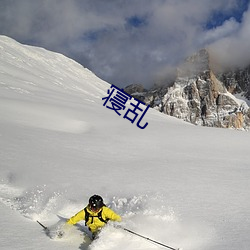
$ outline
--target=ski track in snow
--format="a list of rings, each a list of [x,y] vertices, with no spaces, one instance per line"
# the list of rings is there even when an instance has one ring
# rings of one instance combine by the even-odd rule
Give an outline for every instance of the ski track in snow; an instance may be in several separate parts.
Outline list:
[[[158,245],[120,229],[115,229],[112,222],[105,227],[100,234],[98,239],[91,243],[87,234],[87,230],[83,222],[81,222],[67,231],[62,239],[58,239],[56,236],[58,230],[63,227],[65,220],[59,220],[57,214],[61,214],[68,218],[81,208],[82,210],[82,204],[66,200],[63,193],[51,193],[46,185],[29,190],[25,190],[12,186],[11,183],[0,183],[0,201],[9,208],[18,212],[22,216],[35,222],[38,220],[44,222],[51,231],[50,237],[57,241],[62,241],[70,245],[79,244],[79,249],[86,250],[96,250],[101,249],[103,250],[124,248],[123,243],[119,243],[122,238],[128,243],[125,249],[142,249],[146,250],[155,249],[163,249]],[[123,218],[122,226],[149,238],[151,237],[155,240],[168,245],[176,247],[181,244],[185,245],[187,250],[204,243],[204,240],[197,240],[198,230],[201,226],[196,225],[196,230],[188,225],[181,221],[172,208],[164,206],[164,197],[161,195],[143,195],[127,198],[106,197],[108,201],[107,205],[119,213]],[[166,242],[159,240],[164,238]]]

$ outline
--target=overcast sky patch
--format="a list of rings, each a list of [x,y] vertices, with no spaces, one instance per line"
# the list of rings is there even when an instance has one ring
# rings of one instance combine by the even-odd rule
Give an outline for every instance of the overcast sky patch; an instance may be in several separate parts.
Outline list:
[[[114,1],[108,0],[59,0],[34,1],[30,0],[14,1],[2,0],[0,4],[0,34],[9,36],[20,42],[43,47],[47,49],[62,53],[76,60],[106,81],[122,87],[132,83],[141,83],[146,86],[151,86],[156,82],[167,80],[169,72],[185,58],[200,49],[206,47],[210,47],[215,55],[225,63],[229,63],[237,57],[240,62],[248,63],[249,44],[250,36],[249,0],[199,0],[153,0],[118,0]]]

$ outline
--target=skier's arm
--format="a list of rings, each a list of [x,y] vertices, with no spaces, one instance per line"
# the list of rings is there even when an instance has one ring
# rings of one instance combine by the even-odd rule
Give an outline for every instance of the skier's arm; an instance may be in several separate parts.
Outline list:
[[[84,220],[85,216],[85,212],[86,211],[82,210],[80,211],[69,219],[67,222],[67,224],[73,225],[80,221],[80,220]]]
[[[108,220],[109,219],[113,221],[117,221],[119,222],[123,219],[120,217],[121,216],[117,214],[112,210],[106,207],[105,208],[105,216]]]

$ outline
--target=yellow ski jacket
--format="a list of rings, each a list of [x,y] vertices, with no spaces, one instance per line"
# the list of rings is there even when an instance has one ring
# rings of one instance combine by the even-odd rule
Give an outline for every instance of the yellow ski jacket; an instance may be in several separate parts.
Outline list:
[[[88,221],[85,221],[86,224],[92,233],[95,233],[107,223],[103,222],[109,220],[121,222],[121,217],[112,210],[109,208],[105,206],[103,206],[99,211],[95,212],[91,211],[88,207],[85,208],[89,214],[89,216]],[[67,224],[69,224],[73,225],[80,221],[81,220],[85,220],[85,210],[83,209],[73,216],[67,221]],[[104,220],[104,221],[100,220],[98,217],[98,213],[99,215],[101,210],[101,218]]]

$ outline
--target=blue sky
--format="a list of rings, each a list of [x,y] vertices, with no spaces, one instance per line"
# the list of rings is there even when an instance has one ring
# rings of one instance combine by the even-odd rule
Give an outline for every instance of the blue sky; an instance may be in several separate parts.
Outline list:
[[[175,67],[185,58],[200,49],[206,47],[210,48],[217,60],[224,64],[245,64],[250,63],[248,53],[250,49],[250,19],[249,0],[133,0],[48,0],[44,1],[22,0],[0,0],[0,34],[9,36],[20,42],[38,46],[62,53],[76,60],[103,79],[118,86],[124,86],[133,83],[142,83],[147,87],[156,82],[164,82]]]
[[[242,21],[243,16],[244,12],[246,12],[248,8],[249,0],[239,0],[238,3],[237,7],[232,9],[229,13],[224,13],[223,10],[217,10],[213,12],[212,11],[211,18],[207,21],[206,28],[209,29],[216,28],[217,26],[221,26],[227,20],[228,20],[233,17],[237,22],[241,23]]]

